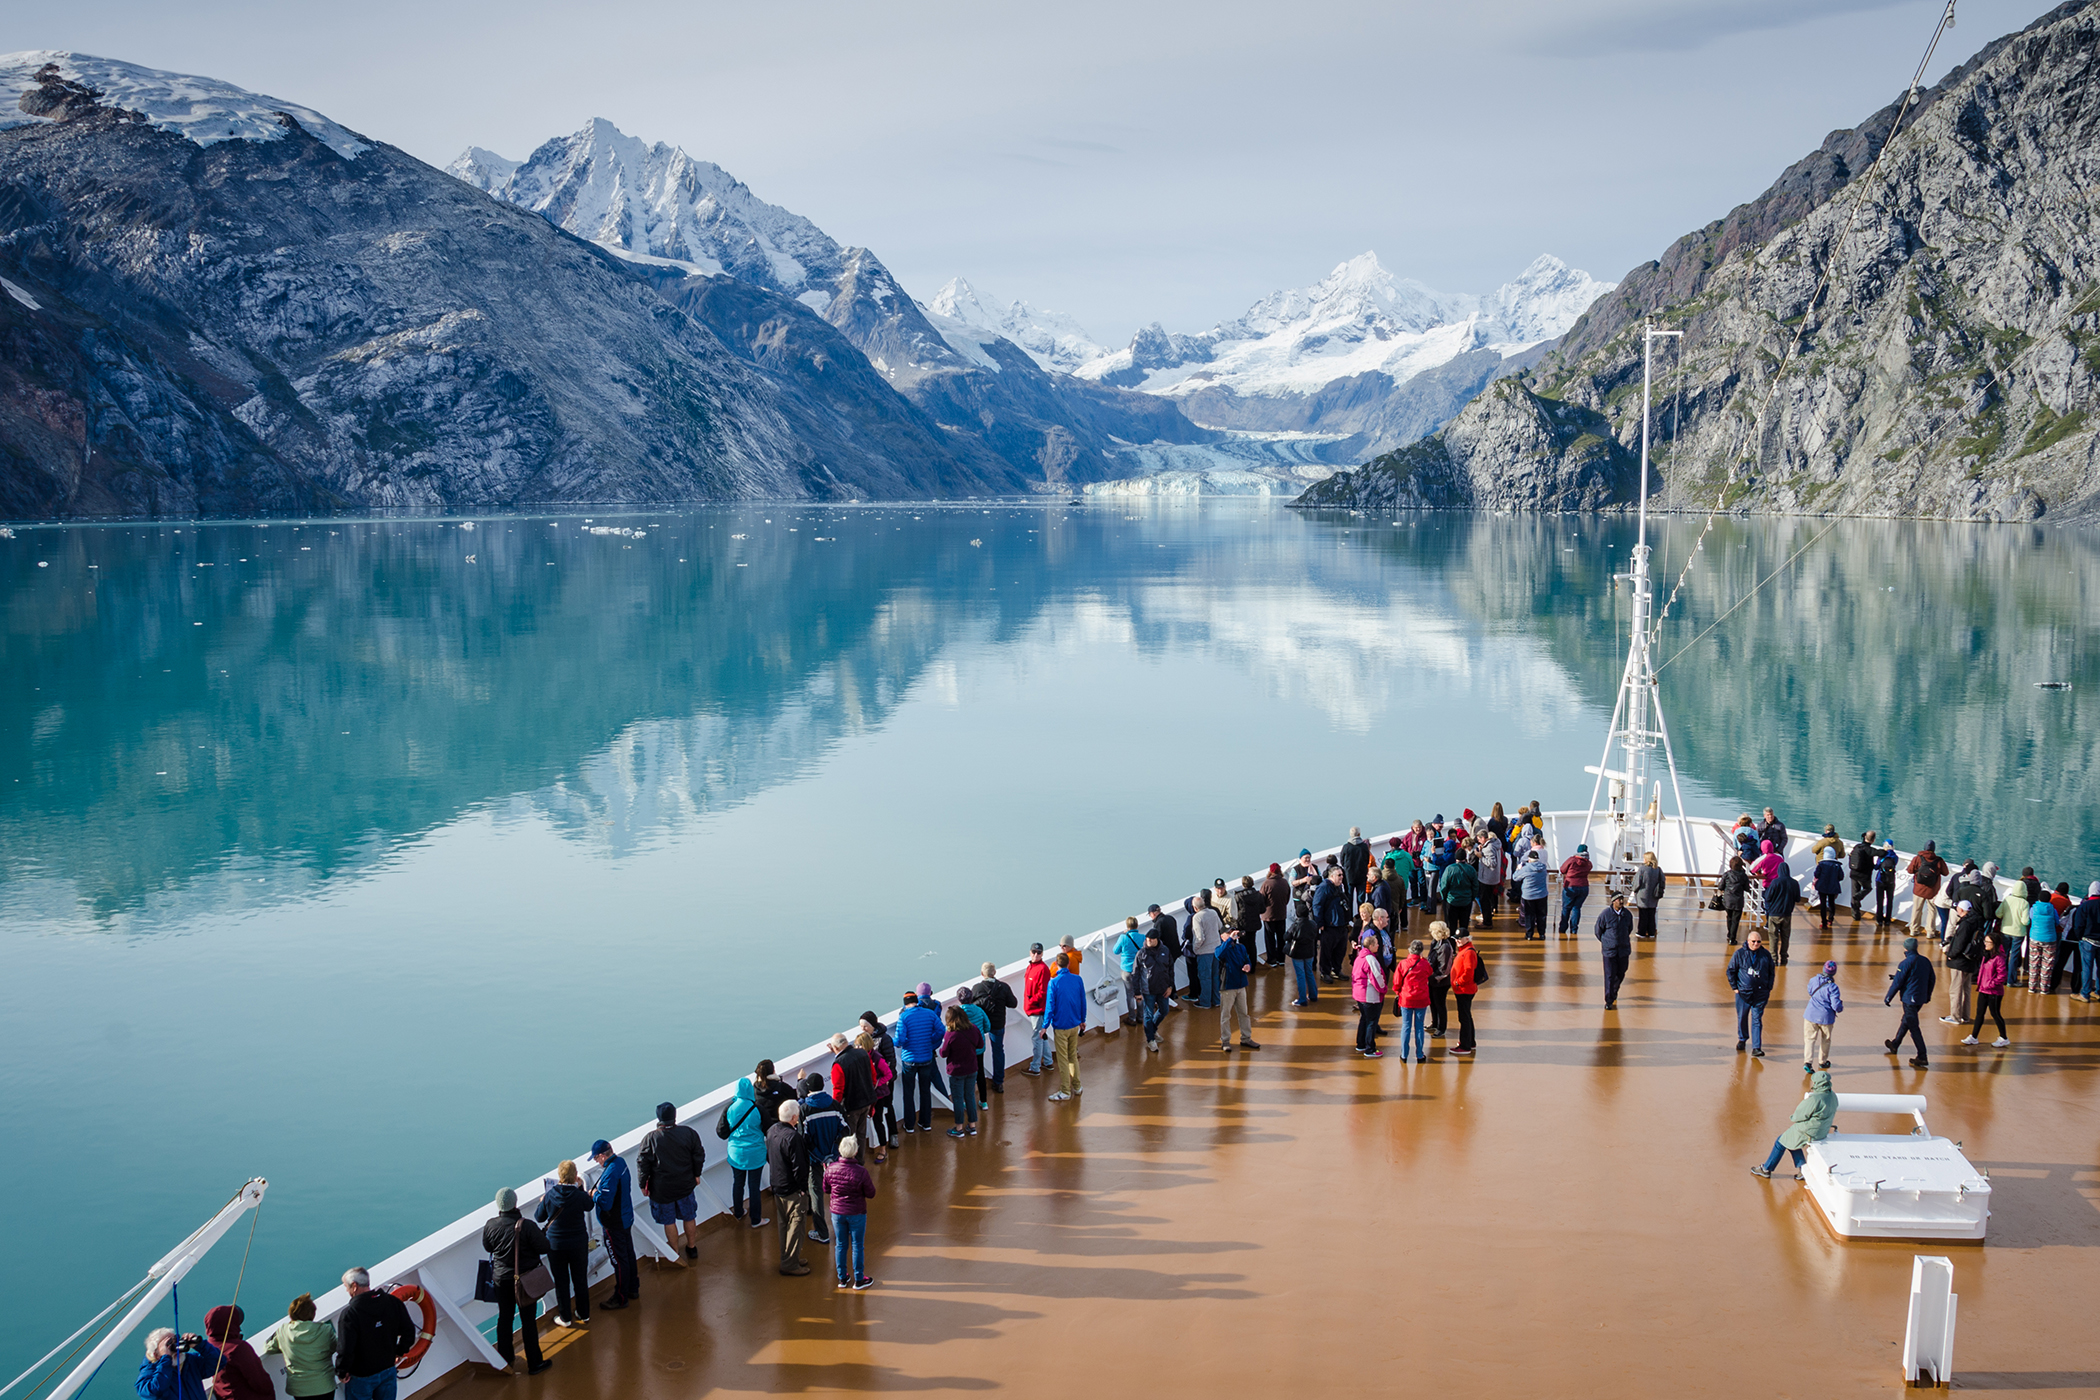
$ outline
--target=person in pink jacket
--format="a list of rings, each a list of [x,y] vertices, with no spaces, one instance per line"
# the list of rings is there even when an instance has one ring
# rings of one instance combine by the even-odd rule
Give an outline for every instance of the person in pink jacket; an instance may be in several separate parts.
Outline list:
[[[1768,840],[1761,843],[1761,854],[1750,866],[1751,873],[1762,883],[1769,883],[1775,874],[1785,863],[1783,853],[1776,851],[1773,842]]]
[[[1416,939],[1410,942],[1408,956],[1400,961],[1393,974],[1396,990],[1396,1003],[1402,1020],[1400,1046],[1402,1061],[1406,1059],[1410,1042],[1413,1046],[1417,1063],[1426,1063],[1426,1017],[1429,1003],[1433,968],[1425,954],[1424,940]]]
[[[1960,1042],[1965,1045],[1979,1044],[1978,1036],[1987,1013],[1994,1021],[1998,1032],[1993,1048],[2004,1048],[2010,1045],[2002,1012],[2002,1000],[2009,978],[2007,955],[1999,933],[1984,933],[1982,941],[1982,952],[1976,972],[1974,1020],[1969,1034]]]
[[[1361,937],[1359,954],[1352,967],[1352,996],[1359,1014],[1356,1048],[1366,1058],[1382,1058],[1382,1052],[1378,1047],[1379,1021],[1386,984],[1386,974],[1380,955],[1380,946],[1376,933],[1366,933]]]

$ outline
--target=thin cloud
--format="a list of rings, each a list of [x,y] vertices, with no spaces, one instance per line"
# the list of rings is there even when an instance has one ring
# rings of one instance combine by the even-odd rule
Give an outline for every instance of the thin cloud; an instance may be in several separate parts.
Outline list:
[[[1839,16],[1897,9],[1920,9],[1919,0],[1744,0],[1653,0],[1644,4],[1623,4],[1591,12],[1579,20],[1563,19],[1532,30],[1510,46],[1517,51],[1541,56],[1585,59],[1644,53],[1690,52],[1740,34],[1786,30]]]

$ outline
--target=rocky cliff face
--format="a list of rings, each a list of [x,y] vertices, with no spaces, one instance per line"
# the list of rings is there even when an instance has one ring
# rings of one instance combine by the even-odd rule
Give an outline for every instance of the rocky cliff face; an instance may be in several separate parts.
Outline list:
[[[1638,495],[1638,459],[1611,437],[1606,419],[1578,405],[1542,399],[1513,380],[1500,380],[1470,404],[1440,433],[1312,486],[1295,503],[1303,506],[1385,510],[1436,509],[1598,510],[1633,499]]]
[[[1643,315],[1685,332],[1679,350],[1658,352],[1659,502],[1667,508],[1884,515],[2002,520],[2094,511],[2100,483],[2100,233],[2093,216],[2100,161],[2100,8],[2073,0],[2019,34],[1997,41],[1927,94],[1895,132],[1896,105],[1829,139],[1757,200],[1678,242],[1658,261],[1634,270],[1574,326],[1516,394],[1494,385],[1459,421],[1513,416],[1507,431],[1480,439],[1505,444],[1468,459],[1468,481],[1499,480],[1526,461],[1539,397],[1596,414],[1617,445],[1638,448]],[[1884,163],[1860,186],[1886,143]]]

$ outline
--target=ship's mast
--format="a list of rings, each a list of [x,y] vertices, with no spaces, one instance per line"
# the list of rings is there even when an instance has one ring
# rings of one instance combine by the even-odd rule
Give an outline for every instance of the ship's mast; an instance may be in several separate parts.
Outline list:
[[[1650,465],[1650,415],[1653,351],[1656,341],[1683,334],[1644,324],[1643,407],[1637,537],[1630,574],[1624,575],[1632,587],[1632,615],[1629,647],[1610,729],[1599,765],[1585,769],[1597,776],[1583,830],[1586,840],[1593,840],[1600,796],[1605,797],[1610,845],[1603,860],[1594,849],[1590,855],[1607,882],[1637,866],[1646,852],[1655,849],[1661,814],[1661,785],[1658,779],[1650,793],[1652,761],[1656,747],[1661,747],[1676,804],[1683,873],[1693,874],[1693,855],[1683,820],[1683,805],[1651,655],[1652,586],[1649,574],[1650,548],[1646,542]],[[1611,765],[1615,747],[1622,762],[1616,769]]]

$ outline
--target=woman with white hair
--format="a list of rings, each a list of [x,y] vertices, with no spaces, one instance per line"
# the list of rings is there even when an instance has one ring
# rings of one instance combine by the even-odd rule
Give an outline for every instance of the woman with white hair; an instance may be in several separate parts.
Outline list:
[[[218,1350],[195,1334],[178,1335],[172,1328],[158,1328],[149,1333],[145,1342],[145,1357],[136,1380],[136,1393],[145,1400],[204,1400],[206,1387],[222,1362]]]
[[[877,1196],[877,1188],[870,1173],[859,1161],[861,1145],[857,1138],[849,1134],[838,1141],[839,1158],[823,1168],[822,1183],[833,1226],[835,1275],[839,1289],[865,1290],[875,1282],[866,1271],[865,1246],[867,1202]]]

